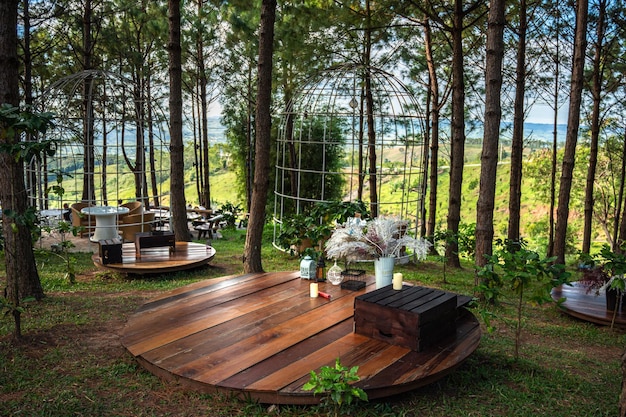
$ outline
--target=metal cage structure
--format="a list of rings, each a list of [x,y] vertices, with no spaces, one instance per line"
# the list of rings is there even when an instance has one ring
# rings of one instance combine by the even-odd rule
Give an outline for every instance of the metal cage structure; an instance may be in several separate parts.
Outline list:
[[[60,209],[66,203],[82,202],[97,205],[116,205],[120,202],[141,201],[144,205],[156,206],[167,205],[169,200],[169,135],[163,111],[154,103],[138,103],[134,96],[131,82],[113,73],[91,69],[59,79],[45,91],[36,103],[36,110],[55,113],[54,126],[39,140],[53,140],[56,147],[54,155],[32,160],[26,165],[25,172],[27,188],[31,204],[41,210]]]
[[[409,221],[409,229],[416,233],[423,220],[425,185],[425,159],[428,155],[424,145],[424,118],[420,111],[420,106],[411,90],[394,75],[380,69],[353,64],[346,64],[333,67],[322,72],[297,92],[280,118],[276,152],[274,202],[274,246],[278,247],[276,240],[284,220],[294,214],[306,213],[307,209],[319,202],[360,200],[369,205],[371,213],[381,215],[392,215]]]

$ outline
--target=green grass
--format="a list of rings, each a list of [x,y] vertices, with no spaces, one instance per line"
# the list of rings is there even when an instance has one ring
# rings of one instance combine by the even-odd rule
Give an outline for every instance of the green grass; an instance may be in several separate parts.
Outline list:
[[[210,267],[195,271],[146,277],[109,274],[96,271],[88,254],[75,254],[79,275],[75,285],[62,280],[63,268],[57,257],[42,253],[37,254],[41,277],[47,295],[44,301],[29,303],[23,318],[24,343],[10,343],[12,321],[4,315],[0,321],[0,416],[96,416],[325,416],[317,407],[281,406],[277,408],[216,394],[212,395],[191,392],[174,382],[164,382],[141,368],[119,343],[119,335],[127,318],[146,301],[165,291],[196,281],[241,272],[245,233],[240,231],[224,231],[224,238],[213,242],[218,252]],[[575,320],[560,313],[554,305],[525,305],[520,360],[513,360],[515,296],[505,290],[503,300],[498,306],[482,307],[494,314],[492,333],[484,330],[480,346],[463,365],[446,377],[421,389],[395,397],[363,404],[352,412],[351,416],[529,416],[616,416],[621,383],[620,356],[626,343],[625,333]],[[474,278],[472,264],[465,263],[462,270],[447,270],[444,284],[442,264],[432,258],[423,263],[396,266],[408,281],[472,295]],[[297,270],[300,260],[272,248],[268,229],[262,252],[264,269],[269,270]]]

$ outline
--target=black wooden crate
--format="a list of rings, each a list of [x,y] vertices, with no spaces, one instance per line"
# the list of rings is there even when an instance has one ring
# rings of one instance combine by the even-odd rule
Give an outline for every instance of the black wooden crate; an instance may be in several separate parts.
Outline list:
[[[99,240],[99,254],[101,261],[103,265],[121,263],[123,263],[122,254],[122,244],[121,240],[117,239],[113,239],[109,240]]]
[[[406,347],[415,351],[420,351],[445,337],[455,333],[456,329],[457,307],[457,295],[436,289],[414,286],[404,286],[402,290],[393,290],[390,285],[355,298],[355,332],[363,335],[395,345]]]

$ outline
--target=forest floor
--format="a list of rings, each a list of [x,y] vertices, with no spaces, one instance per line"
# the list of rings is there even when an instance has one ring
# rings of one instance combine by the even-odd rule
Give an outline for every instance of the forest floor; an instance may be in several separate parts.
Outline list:
[[[218,255],[210,266],[196,271],[152,277],[119,276],[98,271],[91,264],[90,253],[75,253],[78,273],[75,284],[63,281],[54,257],[37,256],[47,297],[41,302],[29,303],[23,316],[23,340],[11,341],[12,323],[7,315],[0,322],[0,416],[268,416],[328,416],[328,410],[319,407],[277,406],[190,391],[181,384],[163,381],[141,368],[120,343],[120,337],[127,319],[144,303],[165,291],[199,280],[241,272],[242,231],[227,233],[218,244]],[[459,416],[615,416],[621,387],[620,357],[626,344],[626,332],[581,322],[564,315],[553,305],[525,304],[520,358],[513,358],[515,307],[515,294],[506,294],[501,305],[490,310],[489,328],[480,318],[484,332],[480,346],[460,368],[445,378],[419,390],[380,401],[360,404],[344,415],[356,416],[442,417]],[[406,280],[471,294],[473,278],[470,264],[460,271],[445,271],[435,259],[420,264],[399,266]],[[297,269],[298,260],[264,246],[264,265],[267,270]],[[85,237],[79,243],[89,242]]]

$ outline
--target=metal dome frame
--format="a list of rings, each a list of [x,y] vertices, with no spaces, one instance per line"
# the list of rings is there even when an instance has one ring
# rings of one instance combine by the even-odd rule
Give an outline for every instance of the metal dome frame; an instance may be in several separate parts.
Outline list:
[[[416,234],[423,219],[425,184],[424,160],[428,155],[424,145],[424,118],[420,111],[420,106],[412,92],[396,76],[380,69],[356,64],[344,64],[331,67],[314,77],[296,93],[280,119],[276,151],[274,202],[274,247],[284,219],[293,214],[300,214],[316,203],[334,201],[336,197],[327,193],[326,185],[334,179],[344,184],[341,199],[345,201],[361,200],[370,205],[370,211],[379,215],[392,215],[410,221],[410,229]],[[344,165],[339,169],[327,165],[326,153],[334,147],[342,148]],[[311,155],[311,147],[316,148],[321,156],[313,167],[305,159]],[[316,184],[317,190],[314,194],[302,189],[302,183]],[[371,86],[371,105],[367,106],[366,83]]]
[[[132,82],[117,74],[99,70],[87,70],[61,78],[50,86],[36,102],[36,109],[55,113],[54,126],[45,135],[45,140],[54,140],[57,149],[53,156],[46,156],[40,160],[34,159],[27,164],[25,170],[27,189],[31,204],[40,209],[61,208],[64,203],[85,202],[97,205],[117,205],[119,201],[140,201],[146,205],[160,206],[167,203],[169,191],[163,191],[163,185],[169,177],[169,136],[165,124],[164,112],[157,107],[139,115],[135,114]],[[88,117],[93,119],[93,139],[87,139],[85,134]],[[48,192],[60,178],[64,191],[61,195]],[[129,192],[127,184],[133,184],[133,190]]]

